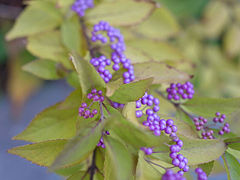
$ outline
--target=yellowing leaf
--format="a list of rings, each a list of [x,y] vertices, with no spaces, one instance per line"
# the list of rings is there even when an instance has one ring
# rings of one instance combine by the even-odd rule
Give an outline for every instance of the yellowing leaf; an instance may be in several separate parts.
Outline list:
[[[7,34],[7,38],[8,40],[12,40],[12,39],[25,36],[32,35],[45,31],[53,29],[58,26],[61,22],[61,16],[57,9],[56,8],[54,3],[45,1],[32,1],[29,6],[25,9],[17,20],[14,26],[11,31]]]
[[[89,9],[85,16],[87,21],[91,23],[91,24],[95,24],[102,20],[105,21],[109,22],[112,26],[123,26],[134,25],[141,22],[151,14],[154,9],[154,4],[152,3],[141,1],[135,2],[137,1],[131,0],[117,0],[115,1],[104,1],[95,7],[91,9]]]
[[[188,73],[182,72],[180,71],[163,63],[153,62],[147,62],[143,63],[140,63],[134,64],[134,69],[136,80],[137,81],[143,79],[152,77],[154,78],[153,83],[154,84],[166,83],[179,82],[184,82],[190,79],[192,77],[187,74]]]
[[[26,159],[32,162],[41,166],[50,166],[58,155],[63,149],[65,145],[67,142],[67,140],[54,140],[52,141],[48,141],[32,144],[16,147],[9,150],[8,151],[9,153],[17,155]]]
[[[62,23],[61,28],[61,35],[63,43],[70,51],[72,51],[76,52],[81,53],[81,47],[82,45],[81,40],[82,42],[81,34],[81,30],[79,21],[78,16],[73,16],[71,19],[67,19]]]
[[[60,74],[58,74],[57,69],[57,64],[55,62],[47,60],[34,60],[36,61],[32,61],[26,64],[22,67],[24,71],[31,73],[41,78],[49,80],[57,79],[61,78]]]
[[[138,40],[134,40],[126,41],[126,56],[131,59],[131,62],[134,63],[150,61],[150,60],[163,62],[164,61],[174,61],[172,62],[178,61],[184,59],[184,58],[181,52],[176,48],[171,45],[166,43],[167,42],[157,42],[152,40],[142,39],[136,39]]]
[[[39,57],[43,59],[52,60],[57,62],[61,62],[65,65],[68,65],[68,67],[70,66],[70,62],[68,53],[61,41],[61,37],[60,32],[55,30],[56,31],[51,31],[32,36],[31,35],[28,39],[27,49],[34,55]]]
[[[68,139],[73,137],[76,133],[76,120],[78,116],[78,112],[74,110],[69,109],[65,110],[65,109],[61,110],[57,108],[58,103],[57,105],[48,108],[43,111],[37,115],[25,130],[21,133],[14,137],[14,139],[19,140],[23,140],[31,142],[39,142],[48,140],[61,139]]]
[[[166,8],[162,7],[156,9],[155,9],[155,10],[151,16],[145,21],[132,29],[133,33],[139,34],[144,37],[148,38],[157,39],[157,40],[162,39],[166,39],[172,36],[177,34],[179,30],[179,26],[177,22],[171,13]]]

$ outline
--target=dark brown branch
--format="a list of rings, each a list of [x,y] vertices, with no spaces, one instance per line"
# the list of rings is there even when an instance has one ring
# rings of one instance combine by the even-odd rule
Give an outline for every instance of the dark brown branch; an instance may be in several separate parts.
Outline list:
[[[93,180],[95,172],[97,168],[96,163],[96,149],[97,151],[96,147],[93,152],[92,161],[90,168],[89,166],[90,180]]]

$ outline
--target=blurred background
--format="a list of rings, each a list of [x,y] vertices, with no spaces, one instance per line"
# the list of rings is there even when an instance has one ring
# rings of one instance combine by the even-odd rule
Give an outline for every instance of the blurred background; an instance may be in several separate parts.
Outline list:
[[[175,47],[186,59],[192,62],[193,66],[185,70],[195,75],[193,80],[197,93],[203,96],[216,97],[239,97],[240,91],[240,5],[240,1],[235,0],[157,0],[161,5],[167,9],[178,25],[173,29],[174,33],[169,31],[163,32],[164,36],[163,40]],[[5,42],[5,35],[12,26],[16,18],[25,7],[21,0],[0,0],[0,179],[9,180],[28,180],[33,179],[38,180],[57,180],[62,178],[54,174],[48,173],[46,169],[33,164],[19,157],[6,153],[7,149],[25,143],[18,141],[12,141],[11,138],[23,130],[36,114],[45,108],[65,98],[71,92],[72,88],[63,80],[53,81],[44,81],[28,73],[21,70],[21,66],[35,59],[36,58],[25,49],[26,39],[19,39],[9,42]],[[213,172],[217,173],[210,176],[210,179],[227,179],[223,166],[220,162],[215,168]],[[162,18],[160,22],[164,22]]]

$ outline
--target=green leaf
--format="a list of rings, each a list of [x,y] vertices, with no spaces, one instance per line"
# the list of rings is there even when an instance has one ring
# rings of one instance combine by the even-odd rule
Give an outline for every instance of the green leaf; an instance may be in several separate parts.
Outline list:
[[[229,153],[235,157],[236,159],[240,160],[240,151],[239,150],[231,149],[233,148],[228,148],[227,151]]]
[[[111,137],[106,137],[104,142],[106,146],[105,160],[104,165],[104,179],[107,180],[115,180],[132,179],[133,174],[133,168],[134,164],[133,163],[133,159],[131,155],[125,146],[121,143],[115,139],[114,139]]]
[[[71,53],[73,51],[75,52],[79,52],[77,53],[81,54],[81,46],[82,48],[81,40],[82,42],[81,33],[81,29],[79,21],[78,16],[74,16],[70,19],[65,19],[61,26],[61,35],[63,43],[68,49]]]
[[[144,37],[149,38],[160,40],[169,38],[170,37],[176,35],[176,32],[177,34],[179,30],[179,26],[173,15],[172,15],[170,11],[163,7],[159,7],[161,8],[157,8],[149,18],[145,21],[132,29],[133,32]]]
[[[84,162],[78,164],[71,166],[70,166],[66,168],[54,171],[55,173],[60,175],[63,176],[70,176],[78,172],[79,171],[86,171],[88,168],[86,163]]]
[[[130,102],[135,101],[142,97],[151,84],[153,80],[153,78],[149,78],[147,79],[146,79],[130,83],[121,85],[118,89],[116,89],[114,93],[109,97],[112,101],[124,104],[128,102]]]
[[[236,158],[227,152],[225,152],[225,154],[223,156],[224,163],[226,171],[228,175],[228,179],[230,180],[234,180],[239,179],[240,175],[240,164]]]
[[[28,7],[24,10],[18,18],[14,26],[11,30],[7,35],[7,39],[10,40],[20,37],[37,34],[38,33],[53,29],[58,26],[61,22],[62,17],[56,8],[54,3],[45,1],[32,1]]]
[[[226,148],[224,142],[220,140],[209,140],[190,138],[182,136],[178,136],[183,142],[183,146],[181,152],[188,160],[188,165],[196,165],[204,163],[207,163],[217,159],[225,152]],[[166,162],[171,163],[171,159],[168,156],[169,153],[154,153],[152,156],[158,159],[162,160]]]
[[[168,142],[168,137],[164,135],[162,135],[158,137],[156,136],[146,128],[142,125],[138,125],[134,124],[130,121],[126,120],[117,110],[113,110],[115,111],[111,112],[112,116],[111,120],[111,124],[109,124],[108,128],[111,132],[109,133],[114,133],[128,144],[133,146],[137,151],[142,147],[148,147],[162,145],[162,147],[165,147],[164,143]]]
[[[101,137],[103,128],[104,128],[107,119],[106,119],[102,122],[92,124],[95,126],[91,127],[91,126],[82,130],[78,135],[68,142],[64,149],[56,159],[55,161],[50,168],[50,169],[54,171],[56,170],[65,168],[81,162],[85,159],[86,159],[89,154],[93,151]]]
[[[240,105],[240,98],[230,98],[226,99],[222,98],[216,98],[200,97],[196,97],[196,96],[191,100],[186,102],[182,107],[188,111],[189,111],[200,116],[210,117],[214,117],[216,112],[219,112],[227,115],[227,119],[229,118],[228,115],[239,109]]]
[[[133,123],[136,123],[134,124],[139,125],[139,122],[136,116],[136,102],[130,102],[126,104],[125,104],[123,109],[122,111],[122,115],[127,119]]]
[[[75,71],[70,72],[66,77],[66,80],[69,85],[75,88],[80,88],[80,85],[77,72]]]
[[[154,9],[154,4],[142,1],[137,2],[132,0],[118,0],[116,1],[105,1],[101,3],[87,12],[85,18],[86,16],[87,21],[91,23],[91,24],[95,24],[102,20],[102,21],[106,21],[110,23],[113,26],[126,26],[133,25],[137,24],[141,22],[150,15]]]
[[[24,71],[26,71],[35,75],[41,78],[48,80],[53,80],[61,78],[60,74],[58,74],[57,69],[57,63],[53,62],[54,61],[44,60],[34,60],[36,61],[32,61],[26,64],[22,67]]]
[[[67,140],[51,140],[53,141],[48,141],[32,144],[21,146],[15,147],[9,150],[8,149],[8,153],[14,154],[24,158],[32,162],[41,166],[50,166],[58,155],[63,149],[65,145],[67,142]]]
[[[78,55],[74,54],[73,53],[72,60],[72,61],[76,70],[78,74],[79,79],[83,94],[86,94],[89,89],[98,87],[99,88],[105,88],[105,86],[106,86],[104,81],[100,76],[98,73],[91,64],[87,61],[79,57]]]
[[[180,60],[184,59],[183,54],[176,48],[165,42],[157,42],[152,40],[144,39],[136,39],[138,40],[134,40],[126,41],[126,56],[131,59],[132,63],[136,63],[150,61],[155,60],[153,61],[166,62],[172,61],[173,62],[177,62]]]
[[[66,98],[66,100],[59,103],[46,109],[37,115],[36,116],[24,131],[13,138],[14,139],[19,140],[23,140],[33,142],[39,142],[48,140],[61,139],[68,139],[73,137],[76,133],[76,120],[78,116],[78,107],[80,106],[81,100],[81,92],[78,88],[77,90],[73,92],[70,96]]]
[[[209,176],[212,170],[214,165],[214,161],[212,161],[208,163],[201,164],[197,167],[199,167]]]
[[[74,174],[68,178],[66,179],[69,180],[86,180],[90,179],[90,178],[89,174],[84,171],[80,171]],[[84,176],[85,174],[85,178]]]
[[[240,151],[240,142],[236,143],[234,143],[228,144],[228,148],[229,147],[236,150]]]
[[[143,151],[139,151],[138,156],[138,160],[136,172],[136,180],[148,180],[146,179],[153,180],[159,180],[159,178],[162,174],[161,172],[165,170],[161,169],[161,170],[157,170],[160,169],[159,167],[146,162],[144,158],[144,153]]]
[[[34,55],[44,59],[52,60],[57,62],[61,62],[65,65],[68,65],[69,68],[70,64],[68,53],[61,41],[61,36],[59,31],[55,30],[56,31],[51,31],[42,33],[37,35],[31,36],[28,39],[27,49]]]
[[[13,138],[13,139],[18,140],[23,140],[33,142],[39,142],[48,140],[63,139],[68,139],[73,137],[76,133],[76,120],[78,116],[78,112],[74,110],[70,109],[58,109],[58,104],[57,104],[46,109],[37,115],[28,126],[25,130]]]
[[[153,62],[147,62],[143,63],[140,63],[134,64],[134,69],[136,80],[135,78],[136,81],[152,77],[154,78],[153,83],[154,84],[166,83],[179,82],[184,82],[190,79],[192,77],[185,73],[180,71],[163,63]]]

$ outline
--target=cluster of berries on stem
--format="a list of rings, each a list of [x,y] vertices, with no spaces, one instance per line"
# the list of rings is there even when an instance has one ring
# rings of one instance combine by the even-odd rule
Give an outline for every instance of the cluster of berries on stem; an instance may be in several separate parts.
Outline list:
[[[186,178],[182,176],[177,173],[174,173],[171,169],[167,169],[165,173],[163,174],[162,179],[163,180],[186,180]]]
[[[91,112],[91,107],[94,102],[103,102],[104,100],[104,96],[101,94],[103,94],[101,90],[97,91],[96,89],[92,89],[91,91],[92,92],[87,95],[87,98],[92,100],[92,103],[88,106],[85,102],[81,104],[81,107],[79,109],[79,116],[81,116],[85,118],[85,119],[89,118],[93,118],[98,112],[97,109],[93,109]]]
[[[187,82],[183,84],[179,83],[174,84],[176,83],[174,83],[170,84],[170,87],[166,89],[166,91],[168,94],[167,96],[168,100],[172,100],[172,99],[176,101],[178,101],[182,98],[183,99],[192,99],[195,92],[193,88],[194,88],[194,86],[191,82]]]
[[[85,11],[89,8],[93,8],[94,7],[94,3],[93,0],[76,0],[73,4],[71,8],[71,9],[77,13],[80,17],[83,17],[85,15]]]
[[[206,173],[200,168],[197,168],[196,167],[195,172],[197,175],[197,179],[200,180],[207,180],[208,178]]]
[[[108,43],[108,37],[111,44],[110,46],[112,50],[111,59],[113,63],[112,69],[117,72],[121,67],[126,70],[123,74],[124,83],[126,84],[131,82],[135,79],[134,72],[134,68],[130,60],[126,58],[124,52],[126,48],[123,36],[122,35],[119,30],[109,25],[109,23],[104,21],[100,21],[97,25],[96,23],[93,28],[91,40],[94,42],[99,41],[104,44]],[[107,37],[106,37],[102,34],[99,32],[106,32]]]

